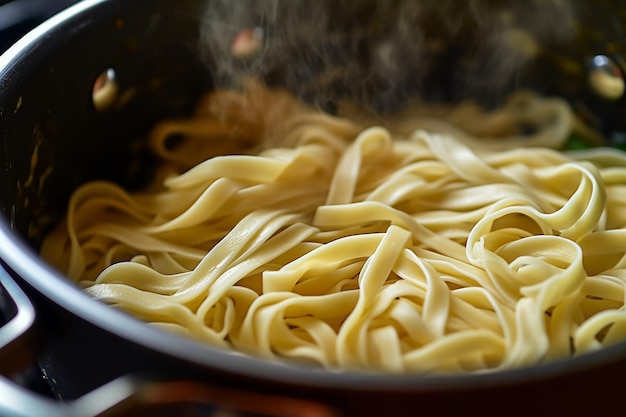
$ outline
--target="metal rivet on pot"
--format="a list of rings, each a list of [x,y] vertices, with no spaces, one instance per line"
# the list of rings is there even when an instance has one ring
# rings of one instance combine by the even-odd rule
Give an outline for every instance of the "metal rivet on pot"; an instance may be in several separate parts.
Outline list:
[[[116,75],[114,69],[107,69],[98,76],[94,84],[92,97],[94,106],[98,112],[103,112],[109,109],[113,104],[118,94],[118,85],[116,79]]]
[[[626,89],[626,83],[623,72],[619,65],[612,59],[604,55],[597,55],[590,60],[589,65],[588,80],[591,88],[595,94],[604,99],[612,101],[617,100],[623,97]]]
[[[247,28],[238,33],[231,45],[231,53],[237,58],[243,59],[252,57],[261,50],[264,39],[264,32],[262,28],[258,27]]]

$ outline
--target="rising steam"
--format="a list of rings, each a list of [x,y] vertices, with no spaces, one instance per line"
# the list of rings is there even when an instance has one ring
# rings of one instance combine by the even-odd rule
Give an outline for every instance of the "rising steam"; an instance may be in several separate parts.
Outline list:
[[[385,112],[396,110],[412,99],[447,102],[470,98],[493,105],[515,88],[524,86],[524,74],[548,46],[571,41],[575,35],[576,17],[575,2],[556,0],[501,1],[495,0],[363,0],[208,0],[201,36],[203,54],[219,86],[234,86],[251,77],[272,86],[285,86],[308,102],[332,111],[340,101],[351,100],[371,110]]]

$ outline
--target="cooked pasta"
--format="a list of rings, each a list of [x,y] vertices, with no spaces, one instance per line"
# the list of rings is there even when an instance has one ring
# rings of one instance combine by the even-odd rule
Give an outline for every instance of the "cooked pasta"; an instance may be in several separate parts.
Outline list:
[[[594,351],[626,338],[626,158],[621,152],[607,149],[568,153],[540,146],[549,132],[551,145],[559,147],[576,125],[561,103],[526,97],[526,109],[550,106],[556,109],[523,148],[516,139],[509,150],[480,145],[482,140],[460,128],[404,125],[370,126],[363,120],[337,118],[307,110],[283,93],[255,90],[252,98],[227,91],[213,94],[190,121],[166,121],[155,128],[151,143],[164,162],[153,183],[142,192],[131,193],[114,184],[100,181],[82,185],[71,197],[66,219],[45,239],[41,254],[91,295],[154,325],[215,346],[273,360],[295,361],[336,370],[396,373],[447,373],[492,371],[530,365]],[[173,134],[186,136],[175,145],[167,139]]]

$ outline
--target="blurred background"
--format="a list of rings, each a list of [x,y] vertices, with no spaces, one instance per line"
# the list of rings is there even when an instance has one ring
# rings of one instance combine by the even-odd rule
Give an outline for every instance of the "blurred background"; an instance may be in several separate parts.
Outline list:
[[[27,32],[49,17],[61,10],[80,0],[0,0],[0,53],[2,53]]]

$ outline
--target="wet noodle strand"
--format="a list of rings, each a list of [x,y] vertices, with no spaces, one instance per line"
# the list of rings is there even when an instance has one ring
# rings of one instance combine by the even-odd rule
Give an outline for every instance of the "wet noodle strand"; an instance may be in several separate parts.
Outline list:
[[[383,127],[362,128],[353,122],[305,112],[288,118],[278,133],[290,146],[272,146],[245,155],[207,156],[191,163],[183,157],[198,146],[166,149],[164,136],[182,124],[161,127],[153,142],[167,162],[153,184],[141,193],[130,193],[111,183],[95,182],[83,185],[72,195],[66,219],[45,240],[41,254],[94,297],[160,327],[221,347],[270,359],[303,361],[332,369],[410,373],[474,372],[524,366],[585,353],[626,338],[626,198],[626,158],[617,151],[605,150],[567,155],[550,149],[534,147],[507,150],[473,147],[451,135],[417,130],[400,136]],[[215,117],[205,135],[212,137],[236,137],[254,142],[255,119],[235,132],[232,123]],[[199,129],[197,119],[188,126],[192,133]]]

